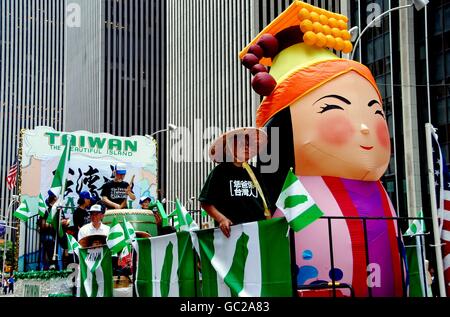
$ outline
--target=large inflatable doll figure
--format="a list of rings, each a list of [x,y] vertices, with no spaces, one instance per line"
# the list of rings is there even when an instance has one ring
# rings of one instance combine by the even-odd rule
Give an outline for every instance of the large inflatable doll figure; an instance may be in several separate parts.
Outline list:
[[[402,296],[404,287],[403,279],[404,273],[399,248],[401,241],[398,234],[396,221],[383,220],[367,220],[365,224],[362,220],[350,217],[392,217],[396,215],[389,198],[379,179],[388,167],[390,156],[390,138],[382,103],[382,98],[370,70],[358,62],[337,57],[332,50],[348,53],[352,50],[346,17],[310,5],[296,0],[291,6],[261,32],[240,54],[242,62],[253,74],[252,86],[258,94],[265,96],[257,111],[257,127],[268,127],[269,138],[273,127],[279,128],[280,155],[278,172],[264,175],[266,184],[270,184],[271,200],[276,201],[288,171],[291,167],[324,214],[342,218],[332,220],[333,259],[331,258],[328,219],[320,219],[296,234],[296,261],[299,269],[297,285],[310,285],[316,283],[330,282],[334,278],[337,282],[351,284],[356,296]],[[281,215],[279,210],[274,215]],[[269,74],[266,66],[270,66]]]

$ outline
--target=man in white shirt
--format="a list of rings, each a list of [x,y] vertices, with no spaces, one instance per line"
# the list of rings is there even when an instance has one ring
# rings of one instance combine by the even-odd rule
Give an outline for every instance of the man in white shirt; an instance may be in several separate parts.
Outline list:
[[[78,234],[78,241],[88,236],[101,235],[107,237],[109,233],[110,228],[102,223],[102,220],[104,216],[105,210],[101,205],[96,204],[91,207],[89,211],[91,220],[91,222],[83,226],[80,230]]]

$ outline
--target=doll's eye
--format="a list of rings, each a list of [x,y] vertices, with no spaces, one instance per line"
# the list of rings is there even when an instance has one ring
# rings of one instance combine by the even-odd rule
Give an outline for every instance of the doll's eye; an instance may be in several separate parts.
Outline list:
[[[374,113],[380,115],[384,118],[385,118],[385,117],[382,111],[380,110],[378,110]]]
[[[326,106],[320,108],[323,109],[319,112],[317,113],[323,113],[327,111],[335,109],[344,110],[343,108],[337,105],[327,104],[326,105]]]

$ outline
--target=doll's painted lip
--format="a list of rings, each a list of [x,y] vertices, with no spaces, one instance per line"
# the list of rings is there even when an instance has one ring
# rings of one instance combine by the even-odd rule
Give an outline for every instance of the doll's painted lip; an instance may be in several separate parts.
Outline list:
[[[373,146],[370,146],[368,147],[360,145],[361,148],[365,150],[369,150],[373,149]]]

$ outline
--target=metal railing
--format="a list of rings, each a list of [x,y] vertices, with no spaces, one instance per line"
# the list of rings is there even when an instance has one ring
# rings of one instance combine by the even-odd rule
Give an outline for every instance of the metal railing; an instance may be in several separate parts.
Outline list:
[[[319,221],[327,221],[328,235],[328,249],[330,261],[330,272],[334,272],[336,268],[336,260],[339,255],[335,252],[335,244],[333,230],[339,221],[359,221],[363,229],[363,240],[365,262],[367,268],[370,263],[370,254],[372,254],[368,239],[368,228],[373,221],[394,222],[397,233],[397,241],[408,228],[412,220],[423,220],[430,223],[427,227],[431,228],[431,217],[380,217],[324,216]],[[330,282],[313,285],[309,284],[299,285],[295,284],[299,290],[319,290],[330,289],[333,297],[337,297],[337,289],[348,289],[351,297],[356,296],[352,284],[342,283],[336,280],[335,274],[330,274]],[[405,253],[406,248],[416,247],[416,245],[403,244],[404,249],[400,246],[396,246],[399,253],[402,291],[402,296],[407,297],[406,273],[405,269],[407,266]],[[431,246],[434,241],[427,241],[433,236],[428,233],[424,233],[415,235],[424,237],[426,243],[419,245],[421,253],[426,253],[428,259],[430,259],[430,263],[436,263],[434,250]],[[199,210],[189,211],[201,228],[204,221]],[[421,268],[422,270],[421,275],[426,278],[427,274],[425,266],[425,258],[419,257],[422,263]],[[373,288],[367,283],[367,293],[369,297],[373,297]],[[422,282],[425,286],[423,295],[428,296],[427,284],[426,280]],[[293,254],[292,258],[295,259],[297,250],[294,245],[292,249]],[[214,223],[209,216],[206,221],[210,221],[211,225],[209,228],[214,227]],[[366,269],[366,278],[370,278],[370,271]],[[408,238],[400,238],[404,243]]]
[[[39,217],[38,215],[31,217],[25,222],[24,241],[24,245],[23,266],[25,271],[35,270],[40,267],[41,261],[40,253],[41,249],[41,243],[40,234],[38,230],[38,221]]]
[[[409,226],[409,221],[418,220],[431,221],[431,217],[425,217],[421,218],[417,217],[355,217],[333,216],[322,216],[320,221],[326,220],[328,231],[328,249],[330,260],[330,273],[335,271],[336,254],[334,248],[333,226],[335,221],[359,221],[363,229],[363,237],[364,253],[366,268],[370,263],[370,257],[371,251],[368,239],[368,223],[375,221],[394,222],[398,234],[396,238],[400,238]],[[354,287],[350,284],[341,284],[335,280],[335,274],[330,274],[331,281],[326,285],[322,284],[312,285],[297,285],[299,289],[308,289],[312,290],[327,289],[331,289],[333,298],[337,296],[336,289],[345,288],[350,288],[350,296],[355,296]],[[402,250],[402,247],[406,248],[415,247],[417,245],[398,245],[397,249],[399,253],[402,291],[402,296],[406,298],[407,294],[406,275],[405,268],[407,268],[406,249]],[[433,247],[432,249],[430,241],[425,241],[425,245],[420,244],[421,254],[425,250],[429,258],[432,259],[434,264],[436,260]],[[420,256],[422,272],[422,275],[425,279],[423,282],[425,286],[424,288],[425,296],[428,296],[427,283],[426,278],[427,274],[425,267],[425,259]],[[368,297],[373,297],[373,287],[369,286],[368,279],[370,276],[370,271],[366,269],[367,279],[366,281]],[[429,236],[428,232],[415,235],[425,237]],[[402,242],[406,241],[406,238],[402,237]]]

